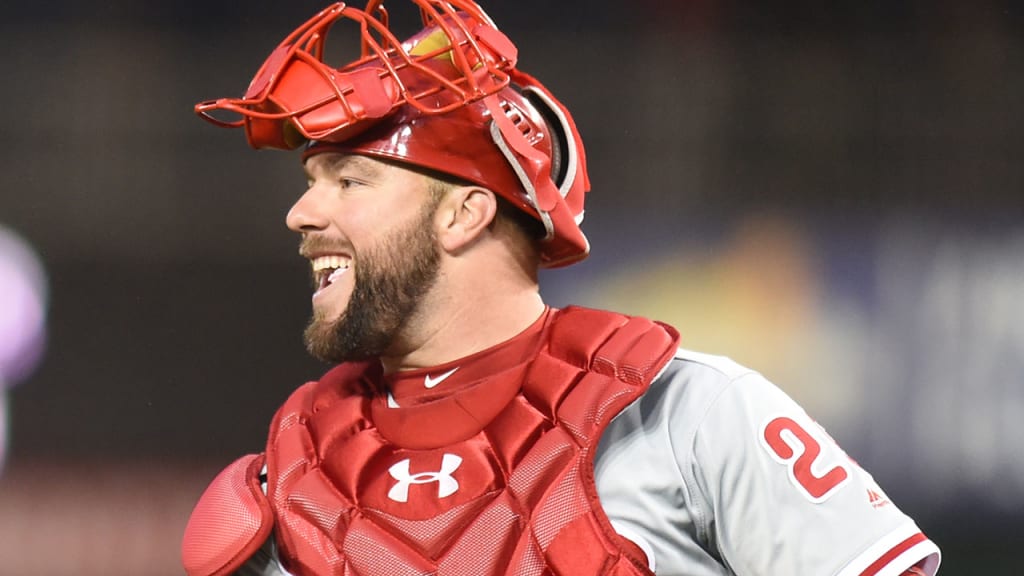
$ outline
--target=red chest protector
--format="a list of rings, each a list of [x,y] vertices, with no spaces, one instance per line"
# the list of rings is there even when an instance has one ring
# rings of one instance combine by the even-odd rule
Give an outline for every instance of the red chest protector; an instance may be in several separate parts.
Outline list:
[[[588,576],[649,574],[642,554],[615,534],[599,504],[593,477],[593,456],[604,428],[623,408],[641,395],[675,350],[678,335],[671,329],[643,319],[577,308],[556,312],[538,355],[529,361],[437,401],[402,409],[389,408],[385,399],[346,394],[354,381],[379,376],[370,364],[345,364],[295,392],[276,415],[267,446],[268,494],[276,519],[276,532],[282,561],[293,574],[342,575]]]

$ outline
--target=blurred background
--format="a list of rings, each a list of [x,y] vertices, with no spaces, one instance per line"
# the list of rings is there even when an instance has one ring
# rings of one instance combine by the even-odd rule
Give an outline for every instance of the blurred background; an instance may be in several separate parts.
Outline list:
[[[943,575],[1017,574],[1024,522],[1024,40],[1024,5],[1009,0],[856,2],[598,1],[491,0],[483,6],[520,47],[520,65],[546,83],[572,110],[587,143],[593,185],[585,223],[594,255],[580,266],[544,273],[545,296],[554,304],[580,303],[653,316],[679,326],[685,347],[727,355],[758,369],[797,399],[944,549]],[[253,1],[48,3],[13,1],[0,21],[3,74],[0,162],[0,431],[0,573],[16,575],[180,574],[177,547],[191,507],[214,474],[242,453],[260,451],[270,417],[293,388],[327,369],[305,355],[300,336],[309,313],[308,271],[282,221],[305,183],[295,154],[249,151],[241,132],[216,129],[192,115],[195,101],[241,94],[271,48],[326,3]],[[389,2],[392,13],[412,18],[407,2]]]

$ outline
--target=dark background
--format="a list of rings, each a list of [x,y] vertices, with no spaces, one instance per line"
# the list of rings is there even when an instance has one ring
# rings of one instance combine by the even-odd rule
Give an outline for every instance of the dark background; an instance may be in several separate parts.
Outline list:
[[[869,349],[836,353],[856,366],[873,365],[871,342],[902,351],[883,373],[898,375],[890,387],[872,371],[857,372],[874,385],[847,392],[824,374],[813,391],[794,385],[790,393],[834,417],[839,439],[944,549],[944,575],[1018,572],[1010,560],[1021,541],[1024,475],[1019,448],[1024,418],[1024,306],[1024,181],[1021,101],[1024,94],[1024,7],[1007,0],[810,3],[494,0],[483,6],[520,48],[520,66],[543,81],[573,111],[588,148],[592,186],[585,225],[595,254],[579,267],[544,274],[549,300],[611,306],[647,298],[644,293],[599,284],[605,277],[636,276],[648,258],[673,270],[668,286],[654,282],[654,293],[682,302],[690,292],[672,293],[674,278],[689,278],[687,263],[731,263],[728,247],[748,222],[776,221],[812,265],[803,285],[769,258],[760,263],[785,275],[780,291],[750,289],[767,308],[793,286],[823,286],[823,304],[807,313],[817,319],[852,299],[872,322],[862,341]],[[292,388],[326,369],[305,356],[300,335],[309,311],[308,273],[283,220],[305,182],[296,155],[248,150],[241,132],[216,129],[192,115],[195,101],[239,94],[276,42],[325,5],[317,2],[15,2],[0,20],[3,120],[0,124],[0,222],[33,244],[49,277],[48,344],[38,371],[8,391],[10,429],[5,477],[0,482],[0,548],[19,574],[176,573],[177,543],[191,504],[214,473],[240,454],[260,450],[269,418]],[[914,457],[943,449],[937,434],[953,425],[943,415],[969,413],[954,438],[969,437],[974,424],[1003,423],[958,449],[980,461]],[[743,322],[722,322],[724,333],[690,332],[689,347],[712,346],[745,362]],[[973,346],[978,348],[952,396],[929,371]],[[863,392],[886,407],[875,420],[855,418],[833,399]],[[57,523],[75,566],[36,551],[52,545],[31,536]],[[952,302],[915,311],[931,286],[950,287]],[[945,349],[927,327],[954,325]],[[989,291],[972,282],[981,277],[999,279]],[[673,319],[687,334],[687,308]],[[409,8],[389,1],[396,16]],[[978,334],[998,335],[984,345]]]

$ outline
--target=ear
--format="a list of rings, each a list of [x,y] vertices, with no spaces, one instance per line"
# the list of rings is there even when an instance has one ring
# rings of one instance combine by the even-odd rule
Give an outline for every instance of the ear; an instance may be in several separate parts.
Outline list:
[[[459,252],[476,241],[481,235],[487,232],[497,213],[497,199],[492,191],[474,186],[464,186],[451,189],[440,204],[436,213],[437,236],[444,250],[450,253]]]

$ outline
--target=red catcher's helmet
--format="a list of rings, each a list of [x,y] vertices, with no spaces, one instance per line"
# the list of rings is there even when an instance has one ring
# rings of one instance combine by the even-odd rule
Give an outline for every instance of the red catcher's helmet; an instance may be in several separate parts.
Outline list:
[[[243,127],[252,148],[294,149],[307,144],[305,156],[321,151],[336,150],[406,163],[450,175],[489,188],[543,223],[547,233],[541,245],[542,264],[548,268],[568,265],[586,257],[590,247],[579,226],[583,218],[584,195],[590,188],[581,138],[568,110],[536,79],[516,69],[517,48],[472,0],[410,0],[419,7],[425,29],[402,43],[391,33],[381,0],[370,0],[364,11],[339,3],[328,7],[288,36],[269,56],[241,99],[226,98],[196,104],[198,115],[220,126]],[[336,69],[323,61],[326,37],[333,24],[344,17],[360,24],[362,57]],[[238,121],[224,121],[211,115],[215,110],[240,114]]]

